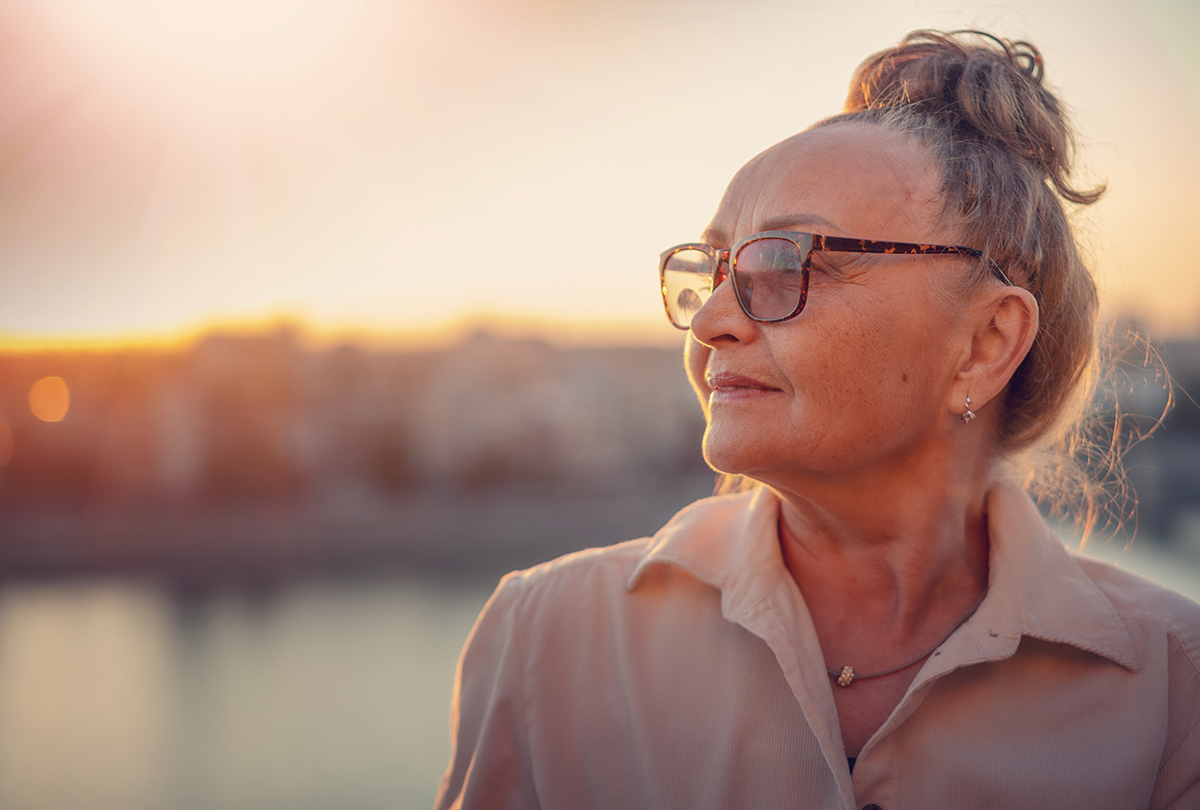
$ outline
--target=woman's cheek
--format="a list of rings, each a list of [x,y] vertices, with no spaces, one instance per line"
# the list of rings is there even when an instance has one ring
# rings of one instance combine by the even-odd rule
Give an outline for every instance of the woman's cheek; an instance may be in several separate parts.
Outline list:
[[[711,349],[695,339],[690,331],[686,340],[684,352],[684,365],[691,383],[707,419],[709,410],[709,396],[711,391],[706,382],[708,360]]]

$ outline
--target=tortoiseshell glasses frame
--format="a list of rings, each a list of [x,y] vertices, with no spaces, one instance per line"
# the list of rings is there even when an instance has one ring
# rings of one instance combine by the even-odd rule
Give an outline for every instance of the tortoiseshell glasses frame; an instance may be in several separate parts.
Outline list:
[[[660,255],[659,274],[665,309],[672,324],[680,329],[689,330],[693,316],[717,287],[728,277],[732,277],[735,295],[739,305],[749,319],[762,323],[776,323],[794,318],[803,310],[807,297],[811,255],[816,251],[880,254],[929,255],[957,254],[979,259],[982,251],[971,247],[868,240],[788,231],[768,231],[747,236],[725,251],[703,243],[687,243],[669,248]],[[990,269],[1006,286],[1013,284],[995,262],[990,261]]]

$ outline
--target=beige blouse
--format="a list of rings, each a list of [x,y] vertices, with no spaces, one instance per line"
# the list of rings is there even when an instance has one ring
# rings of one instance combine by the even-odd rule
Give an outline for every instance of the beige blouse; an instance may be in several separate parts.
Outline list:
[[[954,808],[1200,808],[1200,605],[1121,569],[1067,552],[1020,488],[1003,482],[990,491],[987,507],[991,545],[989,592],[975,614],[927,659],[902,701],[861,751],[852,775],[845,757],[828,674],[803,597],[784,567],[777,536],[778,500],[769,490],[702,500],[683,510],[653,538],[577,553],[506,577],[484,609],[462,653],[452,707],[453,755],[435,806],[474,808],[812,808],[915,810]]]

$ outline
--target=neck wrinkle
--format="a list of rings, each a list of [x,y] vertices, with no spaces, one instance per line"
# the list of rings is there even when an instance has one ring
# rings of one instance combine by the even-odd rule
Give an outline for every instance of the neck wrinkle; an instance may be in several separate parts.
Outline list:
[[[779,534],[784,563],[804,596],[818,605],[848,603],[906,635],[924,624],[926,618],[945,604],[972,604],[987,587],[988,545],[984,492],[973,493],[961,486],[937,499],[931,496],[919,501],[910,501],[892,515],[882,508],[868,509],[868,520],[863,520],[863,511],[850,510],[848,519],[807,499],[799,504],[781,494]],[[884,520],[870,520],[871,516],[882,516]]]

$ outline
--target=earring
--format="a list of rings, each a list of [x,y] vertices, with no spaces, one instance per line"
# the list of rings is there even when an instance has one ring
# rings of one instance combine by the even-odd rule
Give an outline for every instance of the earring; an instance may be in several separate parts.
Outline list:
[[[977,416],[971,408],[972,400],[969,396],[967,396],[965,402],[966,411],[960,416],[964,424],[968,423]]]

